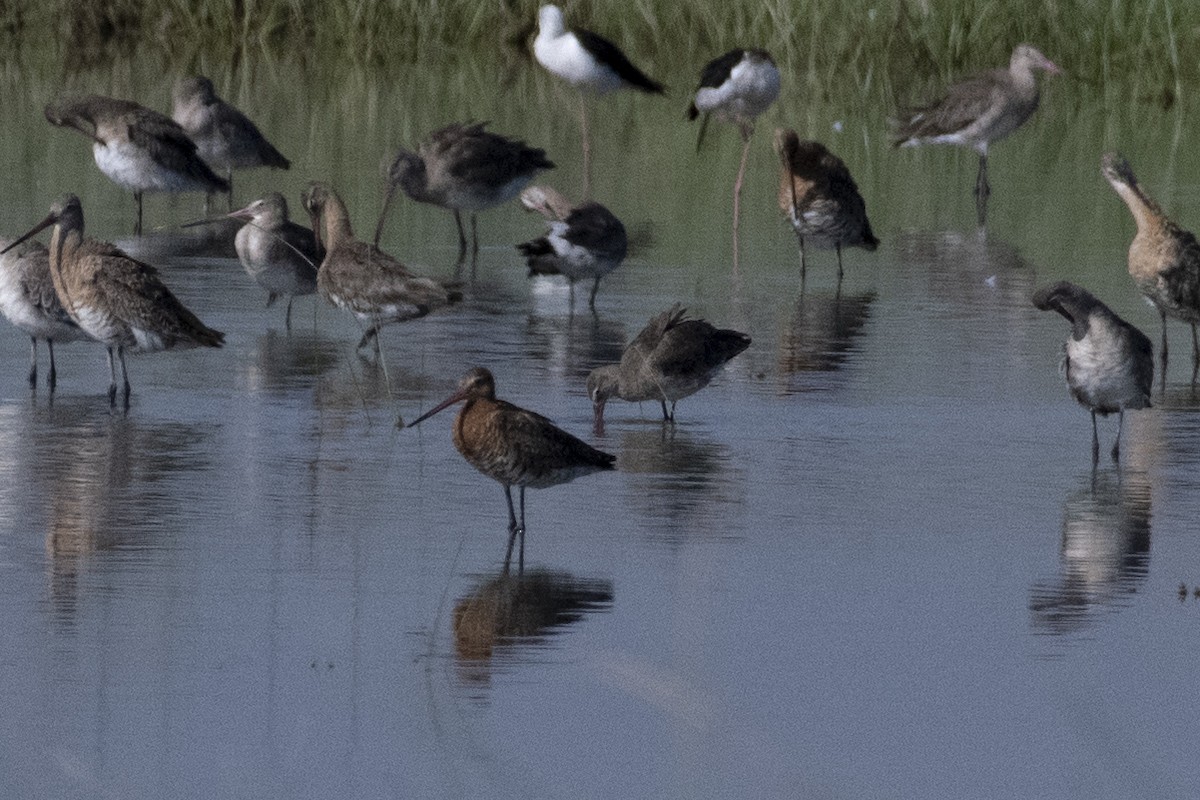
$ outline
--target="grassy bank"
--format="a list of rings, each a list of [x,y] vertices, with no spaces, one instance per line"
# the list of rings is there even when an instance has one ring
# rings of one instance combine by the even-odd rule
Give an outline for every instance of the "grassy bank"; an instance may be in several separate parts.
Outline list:
[[[769,48],[785,68],[817,87],[856,86],[868,94],[882,86],[903,90],[909,81],[940,78],[1003,62],[1016,41],[1033,42],[1077,79],[1096,86],[1119,81],[1143,96],[1169,103],[1200,81],[1200,61],[1182,56],[1200,49],[1200,4],[1183,0],[880,0],[873,2],[834,0],[730,0],[700,4],[677,3],[672,0],[628,0],[612,3],[582,2],[567,5],[570,22],[604,32],[650,70],[666,76],[686,62],[690,84],[693,64],[734,45],[751,44]],[[175,66],[202,57],[209,61],[345,59],[371,69],[395,68],[427,58],[446,60],[502,47],[520,59],[527,52],[539,0],[341,0],[317,4],[293,0],[10,0],[0,4],[0,35],[7,59],[51,58],[71,69],[85,69],[135,55]]]

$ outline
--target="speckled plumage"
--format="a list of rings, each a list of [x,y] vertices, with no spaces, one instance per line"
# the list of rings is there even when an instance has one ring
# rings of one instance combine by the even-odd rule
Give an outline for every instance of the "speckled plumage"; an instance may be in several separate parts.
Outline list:
[[[36,386],[37,372],[37,343],[39,339],[46,340],[49,353],[48,387],[53,391],[56,384],[55,343],[65,343],[89,338],[70,317],[58,299],[50,272],[48,249],[37,241],[28,242],[0,255],[0,312],[16,327],[31,337],[31,361],[28,379],[31,387]],[[14,243],[10,240],[0,238],[0,250],[6,250]]]
[[[1197,342],[1197,326],[1200,321],[1200,244],[1192,233],[1178,226],[1141,187],[1128,162],[1117,153],[1107,153],[1102,157],[1101,172],[1127,206],[1136,222],[1137,230],[1128,252],[1128,270],[1139,290],[1158,309],[1162,321],[1161,366],[1164,382],[1168,351],[1166,325],[1168,315],[1191,325],[1193,338],[1193,364],[1200,364],[1200,346]]]
[[[376,336],[381,325],[419,318],[461,299],[462,294],[430,278],[413,275],[401,262],[374,246],[355,239],[346,208],[337,194],[326,185],[313,183],[303,192],[302,201],[312,220],[313,228],[326,252],[317,275],[317,290],[332,304],[355,315],[369,326],[358,345],[360,349]]]
[[[748,335],[731,329],[718,329],[706,321],[686,318],[686,309],[677,304],[651,320],[625,349],[619,363],[596,367],[587,378],[587,392],[593,403],[597,430],[602,429],[604,406],[612,395],[631,402],[657,400],[661,402],[664,420],[673,420],[675,402],[706,387],[727,362],[746,349],[752,341]]]
[[[842,247],[859,247],[873,252],[879,243],[873,233],[866,212],[865,203],[845,163],[819,142],[800,139],[794,130],[778,129],[775,134],[774,145],[781,162],[779,206],[795,230],[800,250],[802,278],[806,270],[805,249],[807,244],[837,250],[839,281],[842,275],[841,251]]]
[[[504,487],[509,509],[510,555],[514,538],[520,533],[522,552],[524,545],[524,492],[526,488],[545,488],[565,483],[587,474],[615,468],[615,457],[599,450],[557,427],[546,417],[496,398],[494,378],[488,369],[477,367],[467,372],[451,396],[411,423],[415,425],[457,402],[465,402],[454,422],[453,439],[455,447],[472,466]],[[513,486],[519,487],[521,512],[519,524],[514,510],[511,492]]]
[[[128,405],[129,389],[123,354],[195,347],[220,347],[225,339],[223,334],[206,326],[169,291],[154,267],[131,258],[113,244],[84,237],[84,218],[79,198],[67,194],[55,202],[45,220],[18,241],[31,237],[44,228],[54,225],[50,248],[50,271],[55,290],[65,310],[84,332],[107,346],[112,380],[109,390],[110,401],[115,402],[117,389],[116,362],[120,363],[124,384],[124,399]]]
[[[1093,414],[1093,454],[1098,454],[1095,416],[1119,413],[1122,425],[1124,410],[1148,408],[1153,377],[1153,349],[1150,340],[1139,330],[1121,318],[1085,289],[1065,281],[1038,289],[1031,301],[1040,310],[1054,310],[1071,322],[1072,332],[1065,345],[1062,367],[1071,395]],[[1120,425],[1113,449],[1113,459],[1119,454]]]

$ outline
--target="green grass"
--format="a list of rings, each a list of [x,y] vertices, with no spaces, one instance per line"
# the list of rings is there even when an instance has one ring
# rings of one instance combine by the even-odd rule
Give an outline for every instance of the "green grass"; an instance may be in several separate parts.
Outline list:
[[[1200,60],[1186,56],[1200,49],[1200,4],[1186,0],[878,0],[729,0],[701,5],[665,0],[625,0],[617,3],[579,2],[566,6],[570,23],[593,28],[617,42],[650,72],[667,78],[686,67],[688,89],[698,64],[734,45],[762,46],[773,52],[782,67],[815,91],[844,93],[849,86],[866,95],[909,91],[910,86],[1005,62],[1015,42],[1033,42],[1078,80],[1096,87],[1119,83],[1143,98],[1169,105],[1200,80]],[[287,0],[10,0],[0,5],[0,36],[5,60],[47,59],[76,72],[137,56],[177,70],[197,63],[298,62],[336,58],[369,70],[395,70],[424,59],[451,61],[500,52],[510,59],[526,57],[539,0],[359,0],[315,4]]]

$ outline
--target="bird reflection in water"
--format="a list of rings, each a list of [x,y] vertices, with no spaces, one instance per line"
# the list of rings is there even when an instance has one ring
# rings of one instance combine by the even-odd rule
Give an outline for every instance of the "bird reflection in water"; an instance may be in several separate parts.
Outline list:
[[[625,502],[647,520],[655,536],[677,544],[697,534],[723,535],[728,529],[723,515],[716,512],[721,508],[741,503],[744,498],[743,472],[734,465],[730,449],[723,443],[705,440],[676,425],[662,425],[654,421],[644,427],[624,430],[620,438],[619,461],[623,473],[627,474],[629,491]]]
[[[511,575],[507,569],[497,576],[479,583],[475,589],[456,604],[453,615],[456,659],[462,670],[460,674],[465,683],[486,683],[490,676],[493,659],[513,654],[518,647],[544,646],[549,638],[562,632],[565,627],[581,620],[586,614],[611,610],[613,600],[612,581],[578,578],[566,572],[537,569]]]
[[[626,334],[625,326],[618,321],[604,320],[593,314],[565,316],[529,315],[524,335],[525,356],[532,361],[545,366],[549,373],[557,377],[569,379],[572,384],[581,384],[595,364],[619,360],[623,351]]]
[[[141,236],[121,240],[117,243],[128,254],[134,258],[152,263],[159,263],[173,259],[200,258],[206,259],[215,258],[237,259],[235,237],[243,223],[239,220],[219,218],[188,223],[178,228],[171,228],[150,231]]]
[[[950,231],[905,231],[894,237],[898,256],[906,271],[919,270],[925,274],[910,276],[926,285],[914,285],[912,289],[927,296],[952,303],[957,313],[968,316],[1008,314],[1015,322],[1028,316],[1025,307],[1037,281],[1035,271],[1014,246],[991,234],[981,227],[972,232]]]
[[[863,334],[876,294],[871,292],[854,295],[825,292],[801,291],[786,329],[781,336],[779,370],[786,383],[785,393],[803,391],[793,377],[804,373],[837,371],[855,351],[855,343]]]
[[[344,343],[313,334],[295,332],[283,334],[271,329],[257,339],[248,359],[241,366],[247,384],[251,391],[275,390],[312,385],[315,380],[327,374],[340,362],[345,349]]]
[[[1144,472],[1114,469],[1092,471],[1064,501],[1061,552],[1058,578],[1033,586],[1029,605],[1035,632],[1055,635],[1070,634],[1086,628],[1102,609],[1123,606],[1122,597],[1135,592],[1148,573],[1151,526],[1151,487]]]

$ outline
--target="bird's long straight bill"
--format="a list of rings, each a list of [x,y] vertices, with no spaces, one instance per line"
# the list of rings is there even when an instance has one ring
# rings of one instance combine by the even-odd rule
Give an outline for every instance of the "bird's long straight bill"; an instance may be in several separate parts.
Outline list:
[[[390,207],[396,193],[398,187],[398,183],[390,183],[385,198],[375,232],[373,243],[378,248],[382,233]]]
[[[50,214],[32,229],[2,250],[0,250],[0,254],[6,253],[41,232],[41,231],[57,222],[57,215]]]
[[[443,401],[432,409],[406,425],[405,427],[412,427],[452,405],[465,399],[467,395],[465,391],[459,390]]]

